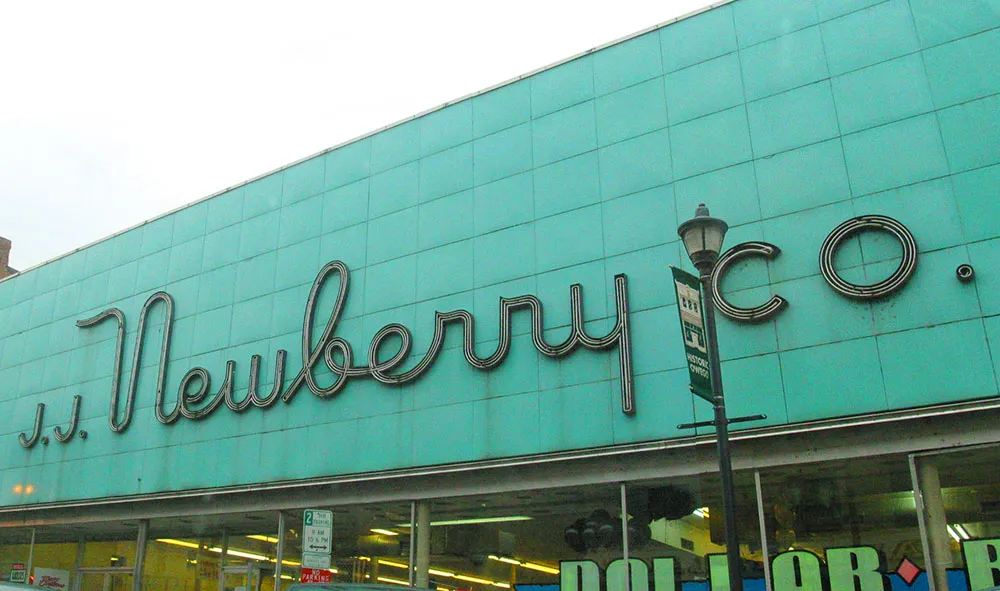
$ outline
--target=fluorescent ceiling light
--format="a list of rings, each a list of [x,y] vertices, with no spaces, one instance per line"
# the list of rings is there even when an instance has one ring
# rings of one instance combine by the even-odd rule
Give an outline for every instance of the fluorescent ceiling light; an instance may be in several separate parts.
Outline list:
[[[694,510],[692,513],[694,515],[705,519],[709,518],[709,507],[702,507]]]
[[[947,525],[946,527],[949,534],[956,542],[961,542],[961,538],[960,536],[955,529],[951,525]]]
[[[370,531],[374,533],[383,535],[392,536],[398,536],[399,533],[387,529],[375,528],[371,528]]]
[[[435,521],[430,522],[430,526],[445,526],[454,525],[477,524],[524,521],[535,519],[529,516],[500,516],[496,517],[489,517],[451,520]],[[410,527],[409,523],[396,524],[399,527]]]
[[[964,527],[964,526],[960,524],[956,524],[955,527],[956,530],[965,541],[971,539],[971,536],[968,532]]]
[[[270,536],[260,535],[248,535],[247,538],[257,540],[268,542],[274,544],[278,543],[278,538]]]
[[[156,541],[167,544],[196,549],[200,547],[200,544],[174,539],[157,539]]]
[[[409,586],[409,582],[403,580],[382,576],[380,576],[376,579],[380,582],[389,583],[404,586]]]
[[[523,561],[512,558],[493,555],[488,555],[489,559],[530,569],[549,574],[560,574],[560,569],[536,563]]]

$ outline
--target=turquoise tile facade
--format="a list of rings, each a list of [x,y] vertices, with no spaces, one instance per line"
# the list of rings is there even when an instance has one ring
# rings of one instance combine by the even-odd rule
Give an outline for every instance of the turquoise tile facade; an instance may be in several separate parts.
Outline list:
[[[676,424],[710,417],[710,407],[689,393],[669,265],[691,269],[675,231],[701,201],[732,226],[726,244],[762,239],[782,248],[773,261],[752,257],[734,267],[721,286],[731,303],[751,307],[778,293],[791,304],[775,317],[753,325],[719,319],[723,372],[731,415],[766,413],[769,426],[989,398],[1000,395],[1000,283],[994,269],[1000,253],[1000,77],[1000,6],[992,0],[736,0],[462,100],[246,183],[0,283],[0,503],[21,504],[217,487],[464,462],[685,437]],[[113,321],[82,330],[74,322],[115,306],[126,316],[122,388],[128,388],[141,309],[151,295],[164,290],[175,298],[165,392],[170,406],[187,371],[200,366],[209,372],[213,394],[223,386],[227,361],[235,361],[235,400],[247,396],[251,356],[261,355],[259,391],[270,392],[279,349],[288,352],[282,388],[290,388],[303,364],[302,338],[306,301],[320,268],[339,259],[350,269],[350,288],[333,333],[351,344],[353,365],[367,365],[374,333],[391,322],[404,325],[413,336],[410,355],[390,376],[414,367],[434,339],[434,313],[465,308],[475,317],[474,350],[485,358],[498,347],[500,299],[533,294],[541,300],[543,338],[557,344],[571,333],[570,285],[581,284],[586,333],[607,335],[616,320],[614,274],[627,274],[636,412],[621,412],[618,352],[581,350],[554,360],[536,351],[527,310],[510,318],[511,349],[492,371],[475,370],[463,359],[461,327],[447,327],[437,359],[421,379],[398,386],[355,377],[330,399],[300,389],[290,401],[237,413],[222,405],[203,420],[158,424],[153,411],[166,308],[156,303],[148,315],[132,424],[121,434],[108,428],[116,333]],[[880,301],[854,301],[835,293],[818,272],[819,249],[829,232],[846,219],[865,214],[889,215],[909,227],[921,253],[915,274],[902,290]],[[900,246],[885,234],[867,233],[844,242],[834,260],[839,274],[860,284],[880,281],[898,266]],[[341,278],[334,273],[319,292],[310,330],[314,346],[335,311]],[[51,438],[53,426],[67,424],[74,395],[83,396],[78,427],[89,434],[62,444]],[[46,404],[43,432],[51,442],[23,450],[16,439],[30,433],[38,403]],[[385,362],[400,349],[399,335],[386,339],[376,361]],[[313,373],[321,388],[338,378],[321,360]],[[976,267],[975,282],[960,283],[954,269],[965,262]],[[8,492],[27,477],[35,485],[33,497]]]

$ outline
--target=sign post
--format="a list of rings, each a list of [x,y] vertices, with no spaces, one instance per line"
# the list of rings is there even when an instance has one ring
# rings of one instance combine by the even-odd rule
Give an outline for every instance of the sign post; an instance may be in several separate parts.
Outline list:
[[[710,364],[704,325],[702,307],[702,297],[699,279],[693,275],[676,267],[671,267],[675,285],[682,336],[685,348],[685,355],[689,372],[691,391],[708,402],[713,402],[710,374]]]
[[[303,514],[302,547],[302,557],[303,577],[306,577],[306,569],[330,569],[332,562],[332,510],[306,509]]]

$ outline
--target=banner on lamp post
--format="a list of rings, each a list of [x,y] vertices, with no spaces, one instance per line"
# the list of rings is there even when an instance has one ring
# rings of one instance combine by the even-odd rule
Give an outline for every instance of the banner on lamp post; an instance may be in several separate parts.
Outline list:
[[[673,275],[681,329],[685,350],[685,356],[690,378],[690,388],[693,393],[709,402],[713,402],[710,375],[710,366],[702,310],[702,296],[699,279],[686,271],[671,266]]]

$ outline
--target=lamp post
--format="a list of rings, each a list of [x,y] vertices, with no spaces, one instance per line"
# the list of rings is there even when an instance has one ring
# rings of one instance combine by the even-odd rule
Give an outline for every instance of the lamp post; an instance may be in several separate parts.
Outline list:
[[[701,285],[704,322],[709,360],[710,380],[714,411],[714,426],[716,430],[722,493],[727,561],[729,575],[730,591],[743,591],[743,585],[740,561],[739,539],[736,526],[735,502],[728,434],[729,419],[727,419],[721,376],[721,365],[718,347],[714,305],[711,286],[713,270],[720,254],[728,225],[722,220],[710,217],[708,208],[703,204],[699,204],[694,218],[684,222],[678,228],[678,233],[683,242],[689,257],[698,271]]]

